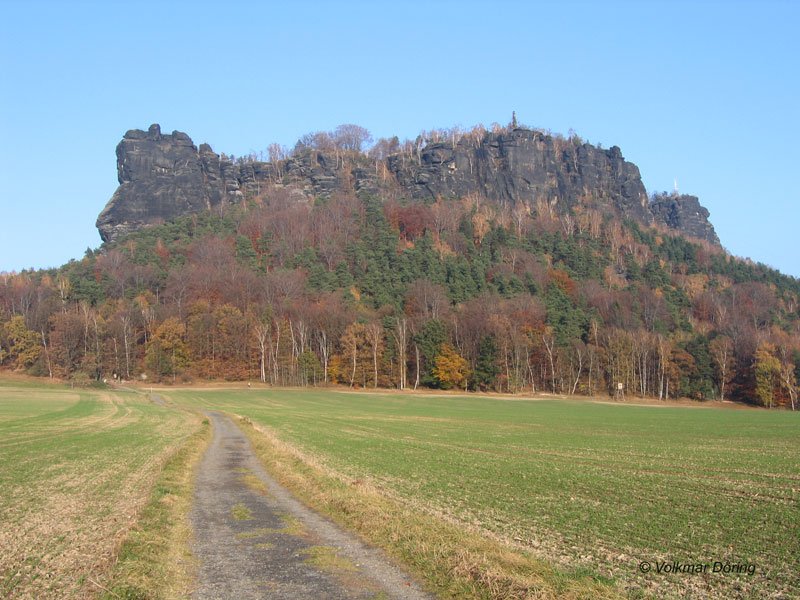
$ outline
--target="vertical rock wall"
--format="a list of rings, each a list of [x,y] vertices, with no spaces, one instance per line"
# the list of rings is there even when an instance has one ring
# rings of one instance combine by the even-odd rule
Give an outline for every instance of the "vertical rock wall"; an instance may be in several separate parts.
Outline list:
[[[339,154],[306,149],[277,164],[252,161],[235,164],[215,153],[207,143],[197,148],[185,133],[162,134],[158,125],[152,125],[148,131],[129,130],[117,147],[119,186],[96,222],[103,241],[111,241],[139,228],[257,195],[266,184],[292,185],[308,197],[325,196],[344,188],[375,194],[390,188],[396,195],[422,201],[476,194],[502,204],[524,203],[532,207],[542,199],[563,213],[582,203],[622,218],[629,218],[647,226],[658,223],[684,234],[718,243],[716,234],[708,219],[708,212],[694,196],[669,196],[650,203],[636,165],[624,159],[618,146],[607,150],[522,128],[486,133],[482,137],[464,136],[450,143],[431,143],[414,153],[391,155],[384,161],[374,161],[363,155],[349,154],[346,161]]]

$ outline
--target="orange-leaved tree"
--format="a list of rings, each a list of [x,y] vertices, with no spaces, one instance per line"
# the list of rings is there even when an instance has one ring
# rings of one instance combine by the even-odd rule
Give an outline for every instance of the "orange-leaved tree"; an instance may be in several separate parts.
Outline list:
[[[467,380],[470,373],[468,362],[459,354],[452,345],[446,343],[442,345],[441,351],[436,358],[434,364],[433,373],[443,389],[450,389],[454,387],[462,387],[466,388]]]

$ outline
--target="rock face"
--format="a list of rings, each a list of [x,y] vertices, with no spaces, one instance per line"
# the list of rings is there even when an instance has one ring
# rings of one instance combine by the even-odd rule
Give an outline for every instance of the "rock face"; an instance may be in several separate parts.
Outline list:
[[[289,186],[305,197],[327,196],[340,189],[372,194],[390,193],[394,196],[431,202],[435,199],[476,195],[505,205],[523,203],[532,208],[543,201],[565,213],[579,204],[647,225],[660,224],[685,235],[719,243],[706,211],[694,196],[671,196],[649,201],[637,167],[624,159],[618,146],[605,150],[591,145],[522,128],[507,129],[500,132],[464,136],[449,143],[430,143],[411,152],[394,154],[380,160],[360,154],[304,149],[296,151],[290,158],[273,163],[253,161],[233,162],[215,153],[206,143],[197,148],[185,133],[162,134],[158,125],[152,125],[148,131],[129,130],[117,148],[119,186],[96,222],[103,241],[111,241],[139,228],[258,195],[270,185]]]
[[[202,211],[216,206],[226,198],[226,182],[219,157],[205,145],[199,152],[188,135],[176,131],[171,134],[162,134],[158,125],[154,123],[147,132],[139,130],[129,130],[116,148],[119,187],[97,219],[97,226],[104,241],[113,240],[147,225],[167,221],[184,214]]]
[[[673,195],[656,197],[651,203],[650,207],[657,221],[688,236],[719,244],[719,239],[713,227],[708,219],[710,215],[708,210],[700,204],[699,200],[695,195]]]
[[[413,197],[433,199],[438,196],[462,196],[476,193],[503,203],[527,202],[532,205],[536,199],[543,199],[565,210],[590,199],[648,225],[654,220],[647,207],[647,196],[637,166],[624,160],[618,147],[602,150],[588,144],[577,144],[530,130],[517,128],[502,134],[489,134],[477,143],[463,137],[455,146],[441,143],[429,145],[422,150],[418,165],[401,167],[399,156],[388,157],[389,166],[402,186],[410,191]]]

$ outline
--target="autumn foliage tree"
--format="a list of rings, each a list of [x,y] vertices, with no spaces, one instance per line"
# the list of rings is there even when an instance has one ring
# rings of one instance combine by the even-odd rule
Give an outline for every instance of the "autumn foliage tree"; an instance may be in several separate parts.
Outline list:
[[[458,353],[451,345],[446,343],[442,345],[441,349],[435,359],[433,370],[433,374],[442,389],[461,388],[466,388],[466,384],[470,373],[468,366],[468,362],[462,357]]]
[[[773,344],[764,341],[758,348],[754,356],[755,392],[756,396],[762,405],[770,409],[775,402],[777,389],[780,383],[780,363],[775,354],[775,348]]]
[[[187,349],[183,339],[185,332],[185,326],[173,316],[163,321],[155,330],[149,342],[146,352],[146,364],[151,373],[158,379],[166,377],[172,377],[173,381],[179,372],[187,365],[188,357]]]
[[[15,315],[10,320],[3,324],[4,336],[6,343],[6,348],[1,350],[3,358],[10,361],[17,368],[26,368],[32,366],[42,354],[42,348],[40,336],[26,327],[24,319],[21,315]]]

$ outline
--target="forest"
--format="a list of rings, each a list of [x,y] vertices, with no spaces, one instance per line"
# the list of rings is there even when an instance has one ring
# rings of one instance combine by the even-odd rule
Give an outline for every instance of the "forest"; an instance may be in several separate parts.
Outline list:
[[[475,196],[426,202],[359,194],[343,185],[342,191],[313,201],[299,200],[290,187],[272,186],[241,202],[144,229],[57,268],[0,275],[0,366],[40,376],[64,378],[80,385],[111,379],[175,383],[206,379],[262,381],[275,386],[315,386],[335,384],[357,388],[425,388],[614,396],[620,385],[625,396],[729,400],[795,409],[800,368],[800,281],[765,266],[730,256],[720,247],[628,221],[594,208],[591,198],[563,213],[544,200],[514,207]]]

